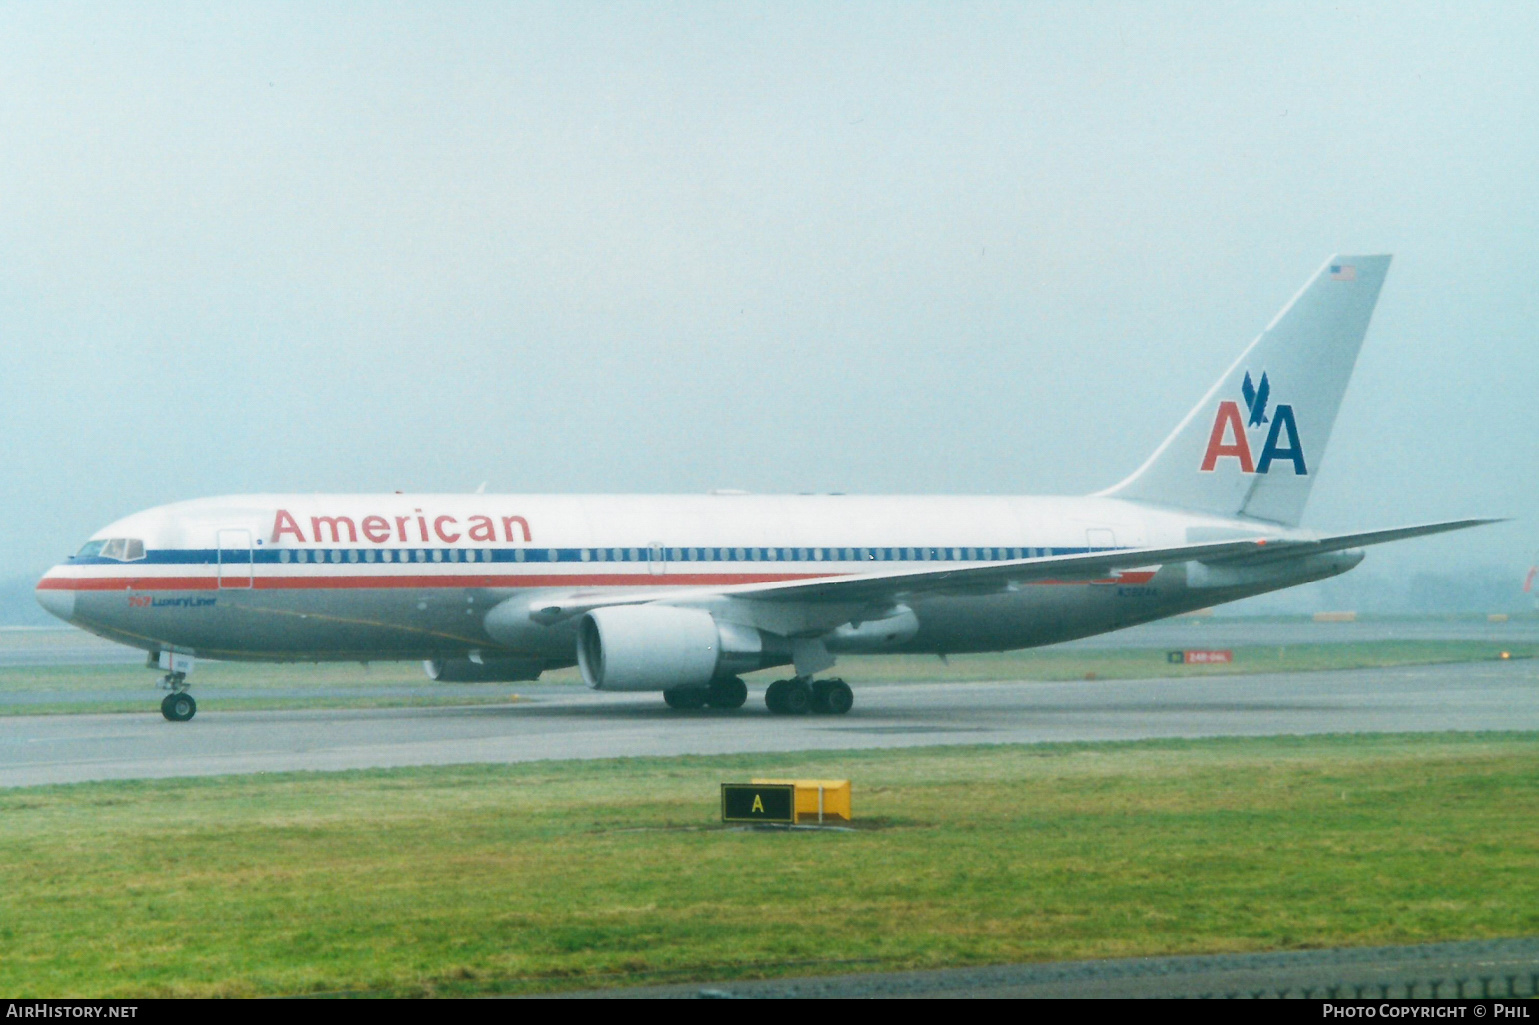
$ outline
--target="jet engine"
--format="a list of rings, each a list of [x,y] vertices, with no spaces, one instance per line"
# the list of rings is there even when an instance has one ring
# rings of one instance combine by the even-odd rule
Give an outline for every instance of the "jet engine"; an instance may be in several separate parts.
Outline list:
[[[577,658],[585,681],[595,689],[626,691],[652,691],[705,686],[717,677],[790,662],[790,644],[785,638],[745,626],[716,621],[709,613],[700,610],[649,604],[598,608],[582,616],[577,629]]]

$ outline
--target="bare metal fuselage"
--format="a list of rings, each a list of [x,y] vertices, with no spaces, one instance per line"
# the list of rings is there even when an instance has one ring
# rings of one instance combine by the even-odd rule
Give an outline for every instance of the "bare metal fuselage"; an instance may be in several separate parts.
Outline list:
[[[660,597],[753,583],[852,576],[907,567],[972,566],[1014,558],[1183,543],[1257,534],[1258,524],[1101,498],[782,496],[270,496],[202,500],[147,511],[108,526],[96,538],[142,541],[143,555],[132,561],[92,554],[59,565],[39,583],[39,599],[49,610],[86,630],[151,652],[178,651],[204,658],[289,661],[517,658],[544,669],[575,662],[574,623],[542,621],[537,611],[552,600],[587,594],[654,592]],[[863,621],[898,622],[892,609],[856,610],[851,624],[823,635],[835,654],[890,652],[958,653],[1031,647],[1092,635],[1345,572],[1363,557],[1354,550],[1279,563],[1249,574],[1215,575],[1181,562],[1095,579],[1067,579],[952,594],[919,594],[902,601],[902,629],[863,628]],[[1269,527],[1277,537],[1305,537],[1305,532]],[[790,661],[766,652],[764,666]]]

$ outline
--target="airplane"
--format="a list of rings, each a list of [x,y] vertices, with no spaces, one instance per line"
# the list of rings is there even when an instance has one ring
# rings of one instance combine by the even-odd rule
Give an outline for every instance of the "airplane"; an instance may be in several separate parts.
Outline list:
[[[1389,265],[1387,255],[1336,255],[1322,266],[1137,470],[1113,487],[1085,497],[787,495],[255,494],[172,503],[112,522],[39,581],[35,595],[49,613],[100,636],[145,650],[148,666],[164,670],[162,714],[186,722],[197,712],[186,680],[197,660],[330,661],[423,660],[428,676],[439,681],[514,681],[573,664],[596,690],[660,692],[672,709],[741,708],[749,695],[741,674],[790,665],[791,675],[768,684],[764,703],[773,714],[845,714],[855,700],[847,682],[823,675],[839,656],[878,653],[954,654],[1027,648],[1085,637],[1338,575],[1362,562],[1365,546],[1496,522],[1474,518],[1328,536],[1298,526]]]

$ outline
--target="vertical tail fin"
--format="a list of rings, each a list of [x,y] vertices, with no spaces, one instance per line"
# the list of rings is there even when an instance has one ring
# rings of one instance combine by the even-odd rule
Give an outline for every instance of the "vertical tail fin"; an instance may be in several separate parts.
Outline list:
[[[1287,525],[1298,524],[1391,260],[1389,255],[1333,256],[1260,334],[1138,471],[1102,495],[1228,515],[1240,515]]]

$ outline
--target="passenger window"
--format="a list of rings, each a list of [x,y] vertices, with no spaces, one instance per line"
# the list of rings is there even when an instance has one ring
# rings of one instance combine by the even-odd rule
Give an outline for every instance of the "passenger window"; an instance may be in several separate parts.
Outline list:
[[[359,560],[359,553],[357,549],[348,550],[347,557],[348,562],[356,564]]]
[[[340,564],[342,560],[342,554],[341,550],[330,550],[330,561],[334,564]]]
[[[288,549],[279,550],[278,558],[280,562],[286,564],[291,561],[291,553]]]
[[[514,561],[519,562],[525,561],[525,550],[521,549],[516,549],[514,552]]]

